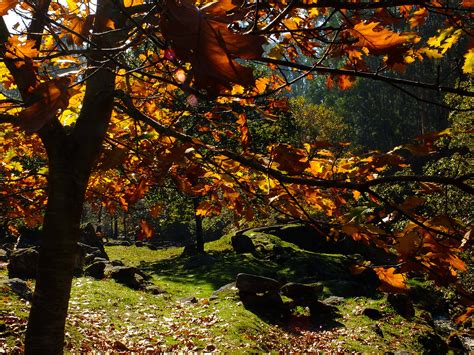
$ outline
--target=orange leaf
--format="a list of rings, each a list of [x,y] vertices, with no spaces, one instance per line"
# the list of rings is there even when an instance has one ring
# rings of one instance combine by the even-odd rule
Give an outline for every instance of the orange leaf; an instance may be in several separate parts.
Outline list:
[[[150,209],[150,215],[154,218],[155,218],[162,212],[163,208],[164,207],[160,204],[156,204],[155,206]]]
[[[383,292],[396,293],[404,293],[408,291],[408,288],[405,281],[405,277],[403,274],[395,273],[396,269],[393,267],[387,269],[382,267],[373,268],[381,282],[381,284],[378,289]]]
[[[247,116],[243,113],[238,115],[238,118],[237,123],[239,126],[240,131],[241,135],[241,140],[242,146],[244,150],[247,150],[250,140],[250,138],[249,131],[247,123]]]
[[[400,238],[396,247],[399,254],[403,257],[408,257],[415,254],[420,246],[422,242],[422,238],[417,231],[411,231],[406,234]]]
[[[18,2],[18,0],[1,0],[0,3],[0,16],[2,16],[6,15],[9,10],[15,7]]]
[[[456,316],[455,323],[459,325],[461,324],[471,316],[474,312],[474,306],[471,306],[467,308],[465,312],[457,317]]]
[[[154,232],[150,225],[144,220],[140,220],[140,224],[141,230],[144,236],[149,239],[150,238],[153,236]]]

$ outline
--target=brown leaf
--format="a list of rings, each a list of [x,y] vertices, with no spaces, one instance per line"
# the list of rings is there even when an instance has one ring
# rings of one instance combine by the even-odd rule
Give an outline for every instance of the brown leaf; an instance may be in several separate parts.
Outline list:
[[[286,144],[280,144],[273,147],[272,152],[273,160],[279,165],[279,169],[284,171],[290,174],[301,174],[305,169],[309,167],[309,162],[307,157],[305,153],[302,149],[294,149]]]
[[[196,84],[199,88],[204,89],[211,93],[215,93],[225,88],[230,88],[230,83],[236,83],[244,86],[248,86],[254,83],[252,69],[243,66],[236,62],[235,58],[251,59],[260,57],[263,52],[262,45],[266,42],[262,36],[235,33],[229,28],[232,21],[236,20],[237,15],[231,16],[226,14],[238,7],[231,1],[227,0],[213,3],[201,9],[196,7],[186,0],[165,0],[165,13],[162,17],[160,25],[165,38],[171,42],[177,57],[181,60],[191,63]]]
[[[68,105],[70,95],[67,89],[70,82],[69,78],[63,78],[65,77],[55,79],[42,83],[32,90],[31,95],[37,100],[32,104],[19,113],[19,126],[27,132],[25,133],[32,133],[38,131],[47,123],[56,116],[58,110],[65,109]]]

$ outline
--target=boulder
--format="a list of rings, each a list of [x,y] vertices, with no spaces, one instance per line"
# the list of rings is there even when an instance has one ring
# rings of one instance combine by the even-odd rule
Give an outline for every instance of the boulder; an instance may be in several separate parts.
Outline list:
[[[324,303],[324,304],[332,306],[336,306],[344,304],[346,301],[344,297],[336,296],[330,296],[321,301]]]
[[[23,249],[18,249],[13,251],[10,256],[8,266],[8,274],[10,278],[31,279],[36,277],[38,266],[38,260],[39,254],[37,250],[33,248],[27,248]]]
[[[281,293],[287,297],[293,299],[296,304],[300,306],[308,306],[317,301],[319,297],[323,290],[323,286],[317,283],[309,284],[296,283],[290,282],[281,287]]]
[[[256,252],[256,250],[255,246],[250,237],[244,234],[240,233],[236,233],[236,234],[232,236],[231,241],[232,246],[235,252],[238,253],[252,253],[252,254]]]
[[[134,289],[143,289],[146,285],[146,280],[151,278],[145,274],[138,269],[134,267],[120,266],[116,266],[111,268],[109,276],[116,281],[124,285]]]
[[[41,246],[41,231],[40,231],[36,229],[30,229],[25,227],[21,227],[19,231],[20,235],[17,240],[15,249],[24,249],[33,247],[37,248]]]
[[[8,254],[7,250],[3,249],[0,249],[0,262],[3,262],[8,261]]]
[[[144,291],[148,292],[152,294],[157,295],[166,293],[166,291],[160,287],[155,285],[147,285],[146,287],[145,285]]]
[[[389,294],[387,297],[387,301],[398,314],[407,319],[411,319],[415,314],[415,310],[412,301],[408,295],[404,294]]]
[[[214,291],[210,297],[209,296],[209,300],[216,300],[220,298],[229,297],[235,298],[237,295],[237,291],[236,284],[237,283],[234,282],[227,284]]]
[[[106,268],[107,263],[104,261],[95,261],[84,270],[84,274],[87,276],[90,276],[96,279],[100,279],[104,278],[105,266]]]
[[[383,318],[383,314],[379,310],[372,308],[365,308],[362,312],[364,315],[373,320],[378,320],[382,318]]]
[[[417,340],[422,345],[423,349],[423,353],[432,354],[446,354],[448,351],[448,347],[446,343],[439,335],[432,333],[428,333],[419,336]]]
[[[7,286],[9,288],[16,294],[23,299],[27,301],[31,301],[32,299],[33,293],[29,286],[28,285],[24,280],[17,278],[11,278],[6,280],[2,281],[2,284]]]
[[[238,273],[236,280],[236,286],[239,291],[244,293],[255,294],[271,293],[278,294],[280,287],[280,283],[276,280],[269,278],[261,276],[243,273]]]
[[[92,224],[89,223],[82,229],[81,230],[79,243],[85,245],[83,244],[99,249],[100,251],[100,255],[96,255],[96,256],[100,256],[108,260],[109,259],[104,247],[101,237],[97,235]]]

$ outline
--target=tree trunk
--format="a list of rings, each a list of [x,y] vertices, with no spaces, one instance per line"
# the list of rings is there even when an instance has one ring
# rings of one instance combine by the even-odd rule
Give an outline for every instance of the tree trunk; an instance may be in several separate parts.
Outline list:
[[[204,253],[204,247],[203,232],[202,221],[202,217],[197,214],[197,210],[199,203],[199,198],[195,197],[197,198],[193,198],[193,203],[195,219],[196,233],[196,241],[195,239],[196,251],[199,253]]]
[[[80,230],[80,225],[86,182],[80,180],[74,176],[68,154],[58,154],[50,157],[50,172],[48,182],[48,203],[43,226],[42,243],[40,250],[38,272],[35,289],[25,341],[27,354],[59,354],[63,353],[64,330],[70,294],[75,257]]]

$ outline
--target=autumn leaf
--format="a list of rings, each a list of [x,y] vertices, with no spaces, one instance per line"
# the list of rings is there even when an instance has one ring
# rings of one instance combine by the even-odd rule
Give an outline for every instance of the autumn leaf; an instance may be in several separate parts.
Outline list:
[[[34,58],[38,56],[39,52],[36,47],[36,41],[29,39],[16,35],[9,37],[8,41],[6,44],[7,51],[6,54],[6,58],[16,60],[15,65],[20,68],[24,63],[22,60]]]
[[[0,5],[0,16],[2,16],[6,15],[8,11],[16,6],[18,2],[18,0],[1,0]]]
[[[410,231],[398,239],[398,244],[396,245],[396,249],[400,256],[406,258],[416,254],[422,243],[422,238],[417,231]]]
[[[239,126],[240,131],[241,135],[241,143],[244,150],[247,150],[248,146],[250,142],[250,136],[248,127],[247,123],[247,119],[246,115],[243,113],[238,115],[238,118],[237,123]]]
[[[309,167],[309,162],[306,155],[304,150],[300,149],[294,149],[288,145],[284,144],[278,144],[272,148],[272,152],[273,160],[279,165],[279,169],[288,173],[289,174],[301,174],[305,169]]]
[[[379,267],[375,267],[374,270],[381,282],[381,284],[378,289],[383,292],[396,293],[404,293],[408,291],[408,288],[405,281],[405,276],[402,274],[396,273],[396,269],[393,267],[387,268]]]
[[[150,238],[153,236],[154,232],[152,228],[146,221],[142,219],[140,222],[141,231],[145,237],[149,239]]]
[[[56,116],[58,110],[67,108],[70,95],[68,91],[68,85],[71,83],[69,78],[64,77],[51,80],[40,84],[35,89],[31,90],[31,96],[36,99],[33,104],[22,110],[19,114],[19,125],[29,134],[38,131],[47,123]]]
[[[132,204],[136,203],[139,199],[143,198],[148,188],[147,184],[146,179],[142,179],[139,183],[138,185],[128,199],[128,203],[131,204]]]
[[[210,93],[216,93],[225,88],[230,88],[232,83],[249,86],[254,83],[253,70],[237,63],[236,59],[254,59],[260,57],[263,51],[262,45],[266,42],[262,36],[235,33],[229,27],[235,17],[227,16],[227,12],[237,8],[233,1],[223,1],[212,3],[201,9],[197,8],[188,1],[166,0],[165,5],[166,9],[160,23],[164,37],[171,42],[176,56],[181,60],[191,63],[195,81],[198,87],[206,90]]]
[[[465,60],[462,69],[465,74],[470,74],[474,73],[474,48],[471,48],[464,56]]]

